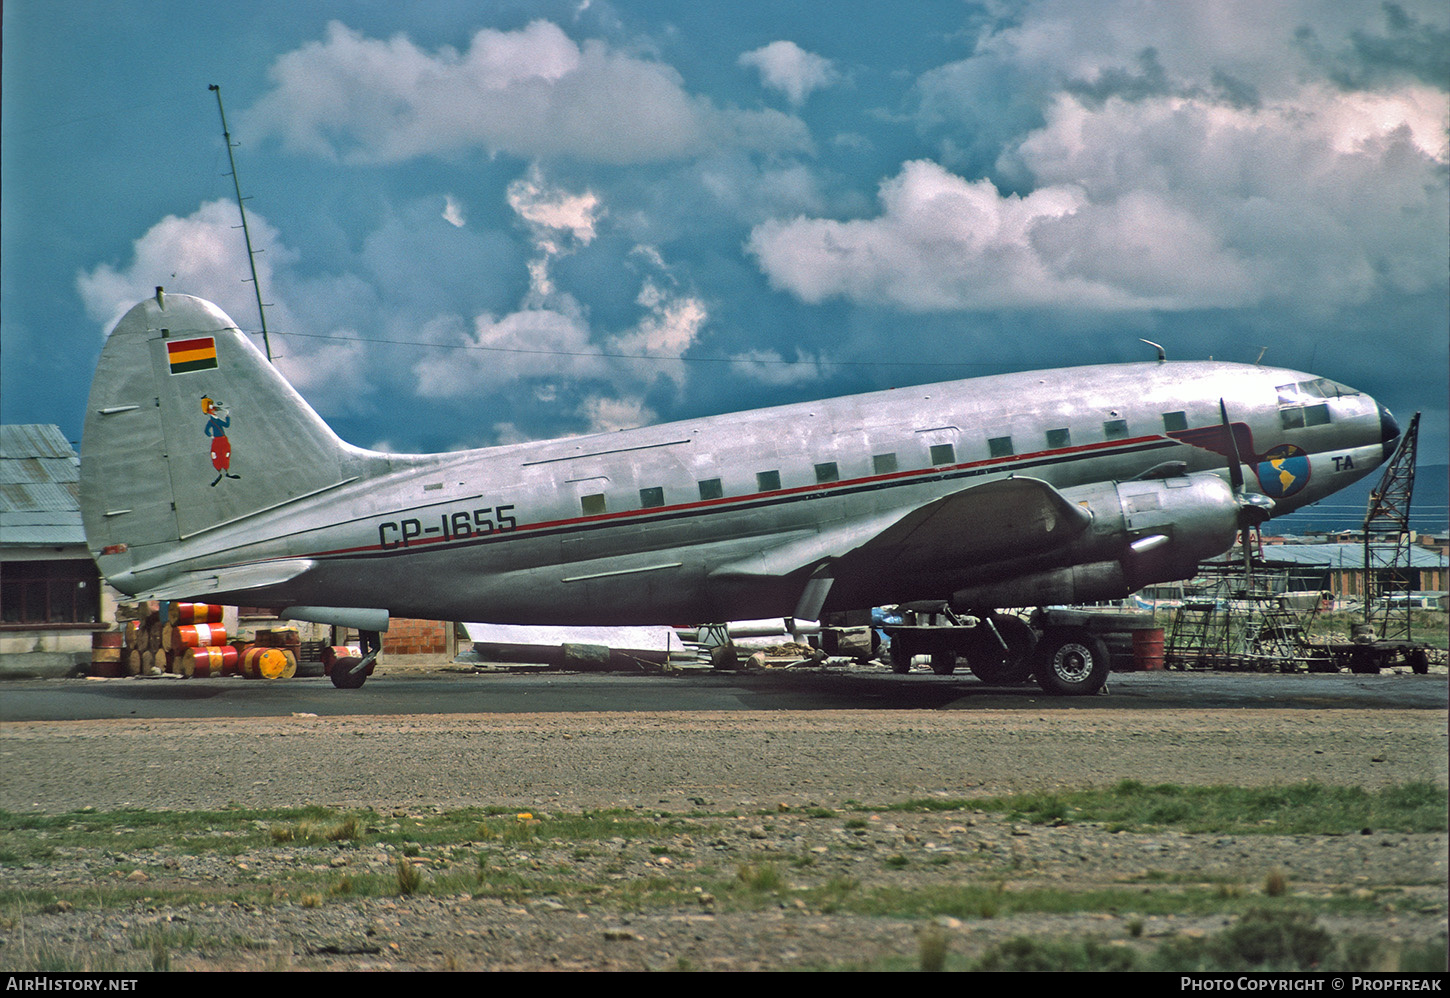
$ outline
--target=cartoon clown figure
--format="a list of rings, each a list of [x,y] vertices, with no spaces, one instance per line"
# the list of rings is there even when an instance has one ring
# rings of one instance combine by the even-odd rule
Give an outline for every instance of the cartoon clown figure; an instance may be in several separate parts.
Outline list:
[[[203,433],[212,438],[211,451],[211,461],[218,474],[211,484],[214,488],[223,478],[240,479],[240,475],[232,474],[229,469],[231,449],[226,430],[230,425],[230,416],[222,403],[204,395],[201,400],[202,409],[208,418]]]

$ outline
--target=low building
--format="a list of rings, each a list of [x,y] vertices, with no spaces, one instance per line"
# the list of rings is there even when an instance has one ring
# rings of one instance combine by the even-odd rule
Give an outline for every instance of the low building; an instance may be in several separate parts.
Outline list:
[[[1287,571],[1291,580],[1290,589],[1313,590],[1332,593],[1339,600],[1361,598],[1365,590],[1365,550],[1362,542],[1348,543],[1277,544],[1265,546],[1261,556],[1270,567]],[[1404,591],[1428,593],[1445,592],[1447,588],[1447,558],[1438,551],[1412,544],[1407,547],[1407,563],[1404,569]],[[1391,557],[1391,549],[1385,544],[1384,561]]]
[[[79,458],[57,426],[40,424],[0,425],[0,655],[6,670],[53,674],[90,660],[93,633],[108,629],[114,617],[114,593],[104,586],[86,545],[79,504]]]

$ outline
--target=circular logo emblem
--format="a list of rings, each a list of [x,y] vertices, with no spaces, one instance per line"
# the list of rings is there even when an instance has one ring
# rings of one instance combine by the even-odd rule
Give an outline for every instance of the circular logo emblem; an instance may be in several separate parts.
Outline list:
[[[1280,444],[1270,449],[1256,466],[1256,475],[1265,494],[1273,498],[1284,498],[1298,493],[1307,485],[1310,475],[1310,463],[1308,454],[1301,448],[1292,444]]]

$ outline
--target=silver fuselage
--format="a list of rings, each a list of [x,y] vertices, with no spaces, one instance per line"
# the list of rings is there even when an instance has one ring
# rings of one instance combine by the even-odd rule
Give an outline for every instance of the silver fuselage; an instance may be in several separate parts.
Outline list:
[[[530,623],[698,622],[790,614],[801,598],[803,578],[768,570],[773,551],[838,553],[914,508],[979,484],[1014,476],[1043,480],[1071,497],[1073,488],[1132,480],[1171,463],[1228,480],[1229,456],[1204,444],[1227,417],[1235,425],[1247,490],[1272,496],[1275,516],[1316,501],[1372,471],[1384,458],[1397,430],[1372,398],[1337,385],[1326,391],[1286,391],[1286,386],[1327,385],[1306,372],[1215,362],[1164,362],[1098,366],[986,377],[729,414],[603,434],[427,456],[350,451],[335,485],[238,520],[189,533],[183,518],[180,542],[112,562],[109,577],[128,592],[147,592],[176,576],[218,567],[306,561],[306,570],[283,582],[243,592],[198,594],[222,603],[379,607],[397,616]],[[997,557],[990,563],[890,564],[877,573],[858,567],[831,590],[824,611],[946,596],[965,587],[989,600],[995,582],[1012,578],[1013,559]],[[754,560],[768,566],[757,573],[720,570]]]

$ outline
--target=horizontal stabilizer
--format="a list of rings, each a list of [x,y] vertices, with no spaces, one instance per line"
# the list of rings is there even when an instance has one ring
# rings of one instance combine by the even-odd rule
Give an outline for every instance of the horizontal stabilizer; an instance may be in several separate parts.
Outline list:
[[[137,594],[137,599],[172,600],[202,597],[217,593],[236,593],[266,588],[290,581],[314,566],[315,562],[309,559],[291,559],[188,573],[176,576],[158,589],[142,594]]]

